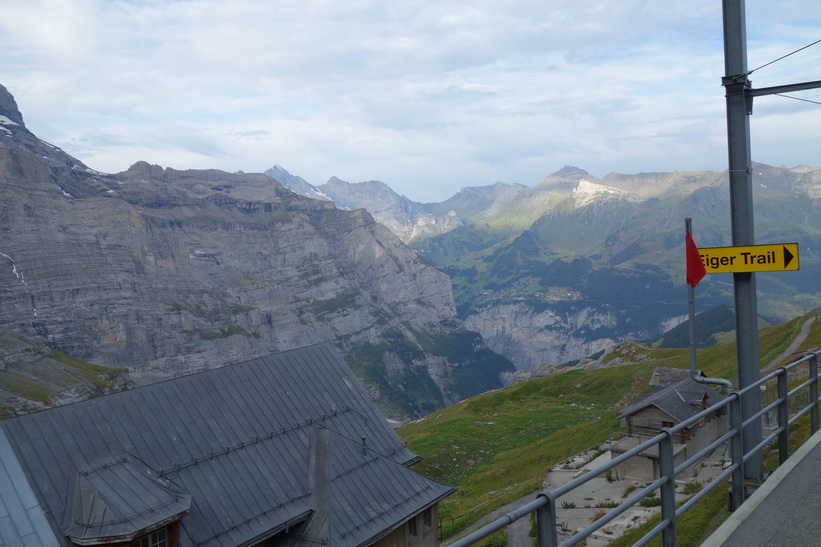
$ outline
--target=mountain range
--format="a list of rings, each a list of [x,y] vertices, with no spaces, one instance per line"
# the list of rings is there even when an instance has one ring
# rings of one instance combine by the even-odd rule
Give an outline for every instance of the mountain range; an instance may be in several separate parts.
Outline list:
[[[112,369],[127,369],[130,383],[140,385],[280,351],[327,341],[334,342],[388,416],[399,419],[415,417],[500,385],[500,374],[514,369],[510,361],[488,349],[478,333],[467,330],[456,313],[450,278],[418,256],[364,210],[345,210],[332,203],[300,196],[263,174],[233,174],[215,170],[176,170],[138,161],[127,170],[116,174],[102,174],[34,135],[27,127],[13,97],[0,85],[0,327],[69,356]]]
[[[551,365],[571,364],[627,340],[655,340],[687,318],[684,276],[684,218],[693,218],[695,240],[702,248],[731,245],[728,173],[706,171],[593,175],[568,165],[532,187],[502,183],[464,188],[443,203],[418,203],[397,194],[381,181],[349,183],[335,177],[316,187],[278,165],[260,174],[164,168],[139,161],[120,174],[102,174],[29,132],[12,96],[0,85],[0,329],[47,348],[34,353],[69,356],[99,365],[85,385],[89,394],[130,383],[138,385],[318,342],[333,341],[387,415],[397,419],[413,418]],[[801,270],[757,274],[760,314],[775,321],[795,316],[821,303],[821,276],[817,275],[821,244],[821,168],[753,165],[757,243],[798,242]],[[698,309],[732,305],[732,277],[728,274],[709,275],[696,289]],[[27,369],[18,345],[0,346],[0,363],[20,377]],[[100,375],[118,378],[100,387]]]
[[[406,243],[422,240],[432,236],[444,233],[474,221],[492,216],[528,188],[523,185],[497,182],[493,185],[463,188],[460,192],[444,202],[438,203],[419,203],[395,192],[382,181],[370,181],[354,183],[347,182],[332,176],[325,184],[314,186],[301,177],[293,175],[280,165],[275,165],[264,173],[293,191],[304,196],[333,202],[337,207],[350,210],[363,208],[368,211],[376,221],[386,226]]]
[[[612,173],[599,179],[577,167],[566,166],[531,188],[502,184],[464,189],[442,204],[417,204],[394,194],[389,188],[370,183],[371,192],[348,191],[336,181],[327,192],[328,185],[317,187],[331,199],[345,200],[346,207],[373,210],[375,218],[404,219],[397,211],[415,210],[425,214],[430,229],[423,235],[413,229],[421,223],[410,221],[393,230],[430,263],[447,272],[453,282],[458,313],[469,329],[479,331],[489,347],[511,359],[519,370],[531,370],[543,364],[569,364],[626,340],[655,340],[687,318],[687,295],[684,277],[684,218],[692,218],[696,242],[703,248],[732,245],[728,173],[707,171],[625,174]],[[753,164],[756,243],[799,243],[801,271],[757,273],[759,314],[775,322],[799,315],[821,303],[821,276],[817,275],[821,248],[821,169],[804,166],[792,168]],[[732,274],[709,275],[698,287],[696,301],[699,310],[733,304]],[[402,208],[385,209],[391,199]],[[379,194],[373,206],[368,196]]]

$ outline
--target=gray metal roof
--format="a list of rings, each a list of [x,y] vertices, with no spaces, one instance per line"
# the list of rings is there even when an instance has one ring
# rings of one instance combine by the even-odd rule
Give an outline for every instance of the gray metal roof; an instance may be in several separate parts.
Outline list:
[[[701,411],[701,401],[706,397],[706,406],[710,406],[724,399],[720,394],[711,388],[689,377],[665,388],[655,390],[651,393],[637,398],[637,402],[618,413],[620,418],[636,412],[651,405],[656,406],[679,421],[683,421]]]
[[[15,547],[19,545],[34,547],[56,547],[60,544],[51,530],[43,509],[36,497],[23,471],[3,430],[0,428],[0,546]]]
[[[407,519],[451,493],[455,489],[432,481],[399,464],[392,462],[370,450],[363,451],[361,442],[333,434],[332,439],[331,535],[332,545],[366,545],[378,539],[406,521]]]
[[[417,459],[401,442],[332,345],[322,344],[261,358],[0,422],[41,506],[48,509],[58,530],[85,539],[113,532],[127,536],[154,520],[189,510],[181,520],[180,545],[236,545],[289,527],[308,518],[315,504],[308,486],[310,430],[321,425],[334,433],[332,504],[336,532],[358,539],[340,544],[359,544],[359,539],[375,537],[450,493],[452,488],[433,482],[404,467]],[[362,454],[361,438],[367,438],[366,454]],[[0,468],[11,468],[4,457]]]
[[[92,540],[102,537],[111,539],[120,538],[126,541],[138,536],[141,531],[154,527],[159,523],[174,520],[190,509],[191,496],[165,478],[158,477],[155,472],[131,456],[125,455],[115,461],[106,463],[96,468],[75,473],[73,487],[69,486],[68,493],[72,497],[70,522],[65,534],[77,541]]]

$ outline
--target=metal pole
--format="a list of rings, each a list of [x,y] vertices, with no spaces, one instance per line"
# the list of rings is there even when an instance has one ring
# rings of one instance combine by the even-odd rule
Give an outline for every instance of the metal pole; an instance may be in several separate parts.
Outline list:
[[[689,336],[690,352],[690,376],[695,381],[704,384],[711,384],[720,385],[724,387],[728,394],[733,391],[734,386],[731,381],[721,378],[709,378],[697,374],[697,334],[695,316],[694,291],[694,287],[687,283],[688,293]],[[686,233],[692,233],[692,218],[685,218],[685,229]]]
[[[777,410],[778,418],[778,427],[782,429],[778,436],[779,458],[779,465],[783,465],[789,456],[789,392],[787,382],[788,378],[787,371],[784,367],[779,368],[778,383],[778,395],[781,401],[778,406]]]
[[[818,363],[817,354],[813,354],[810,358],[808,366],[809,368],[809,376],[812,381],[810,385],[811,411],[811,432],[814,433],[819,430],[819,411],[818,400],[819,396],[818,379]]]
[[[694,287],[687,283],[688,295],[689,338],[690,350],[690,367],[691,377],[695,378],[697,374],[697,332],[695,320]],[[685,218],[685,233],[692,233],[692,222],[691,218]]]
[[[552,495],[546,494],[540,494],[547,499],[547,503],[536,510],[537,530],[537,543],[538,547],[556,547],[558,543],[557,529],[556,510],[555,500]]]
[[[675,485],[674,443],[673,436],[668,429],[663,429],[666,435],[659,443],[659,478],[665,478],[668,480],[660,487],[661,509],[661,515],[662,521],[667,521],[667,525],[662,532],[662,543],[664,547],[676,547],[676,526]]]
[[[729,405],[729,416],[730,428],[737,433],[729,439],[729,447],[731,463],[736,466],[732,473],[730,495],[730,510],[734,511],[744,502],[745,498],[744,476],[743,469],[743,439],[741,409],[740,397],[736,394],[731,394],[732,399]]]
[[[752,112],[752,98],[745,94],[751,86],[747,74],[745,11],[745,0],[723,0],[725,75],[722,81],[726,91],[732,241],[734,246],[754,245],[752,177],[749,116]],[[736,320],[737,361],[739,391],[756,382],[760,377],[755,274],[750,272],[733,273]],[[743,437],[745,453],[752,452],[745,466],[744,473],[748,479],[763,480],[763,466],[761,450],[753,450],[762,440],[762,426],[759,420],[745,428]],[[761,407],[761,395],[759,390],[748,390],[742,397],[741,403],[743,419],[756,413]]]

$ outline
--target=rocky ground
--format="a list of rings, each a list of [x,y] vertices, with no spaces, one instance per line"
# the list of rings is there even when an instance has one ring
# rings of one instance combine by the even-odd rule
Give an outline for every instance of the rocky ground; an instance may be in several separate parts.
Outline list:
[[[645,482],[633,480],[609,480],[604,474],[561,497],[557,502],[557,521],[559,529],[560,541],[584,529],[595,520],[603,516],[613,509],[601,506],[621,503],[636,489],[645,486]],[[549,473],[543,484],[545,490],[553,490],[590,471],[597,469],[610,461],[609,441],[580,453],[555,466]],[[657,507],[649,508],[634,506],[589,537],[585,544],[590,547],[597,547],[607,545],[631,529],[639,527],[661,510]],[[677,501],[683,501],[689,496],[684,493],[685,483],[705,484],[720,474],[727,457],[722,449],[712,454],[695,467],[688,476],[677,482]],[[522,518],[507,527],[509,547],[531,547],[533,539],[529,536],[531,525],[530,518]],[[483,526],[532,501],[538,493],[534,492],[493,512],[462,533],[461,537]],[[450,542],[459,538],[450,538]]]

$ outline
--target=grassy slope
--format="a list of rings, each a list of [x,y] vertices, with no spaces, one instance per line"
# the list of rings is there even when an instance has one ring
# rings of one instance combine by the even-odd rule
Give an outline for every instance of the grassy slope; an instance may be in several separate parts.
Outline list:
[[[70,398],[101,395],[123,383],[128,369],[106,367],[92,364],[68,356],[60,352],[51,350],[37,343],[9,331],[2,330],[0,336],[0,420],[20,414],[38,410],[58,404],[61,397],[71,392]]]
[[[699,546],[728,516],[726,504],[726,488],[717,487],[698,504],[682,516],[677,523],[677,545],[682,547]],[[804,321],[810,318],[812,314],[786,322],[781,328],[765,331],[768,335],[760,341],[761,347],[766,342],[771,352],[777,355],[781,350],[776,348],[788,345],[797,333]],[[790,433],[790,455],[812,435],[807,415],[792,425]],[[660,522],[660,518],[655,518],[644,525],[626,534],[611,544],[614,547],[626,547],[634,544],[643,537]],[[811,329],[808,336],[800,346],[801,350],[821,347],[821,323],[816,322]],[[778,466],[778,452],[776,447],[771,447],[765,453],[764,468],[768,473]],[[651,546],[662,545],[659,537],[650,542]],[[792,358],[787,358],[781,364],[787,364]],[[767,363],[762,350],[762,363]]]
[[[550,467],[572,455],[608,439],[611,432],[618,430],[617,412],[631,402],[638,393],[649,391],[647,381],[656,366],[689,368],[689,351],[685,349],[655,349],[639,346],[631,348],[630,355],[637,364],[594,370],[572,370],[534,380],[477,396],[400,428],[398,434],[423,461],[413,469],[442,482],[459,486],[459,490],[440,505],[444,538],[457,533],[496,508],[537,490]],[[698,351],[699,367],[712,377],[735,378],[735,344],[731,343]],[[783,324],[761,330],[759,344],[763,363],[768,363],[767,355],[774,356],[787,347],[806,318],[797,318]],[[821,346],[821,330],[816,324],[802,347]]]

